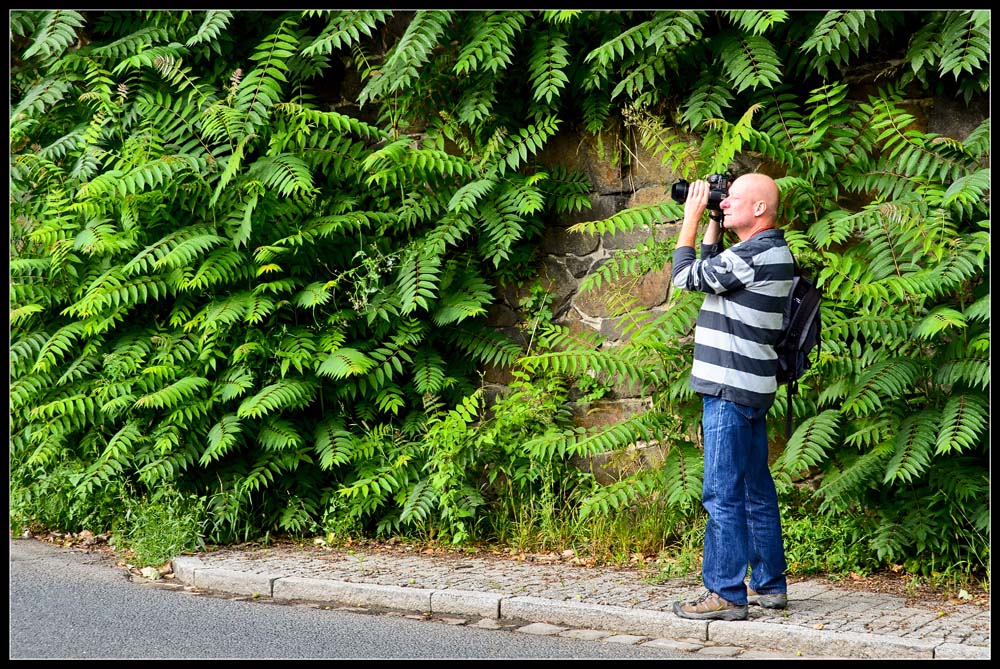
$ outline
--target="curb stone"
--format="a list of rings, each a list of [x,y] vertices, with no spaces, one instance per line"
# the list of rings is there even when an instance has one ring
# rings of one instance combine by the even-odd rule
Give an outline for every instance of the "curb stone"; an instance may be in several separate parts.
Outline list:
[[[172,560],[175,581],[212,592],[257,598],[265,596],[282,603],[328,603],[419,613],[422,619],[452,615],[479,619],[467,625],[484,629],[523,630],[533,624],[558,626],[560,636],[585,637],[675,649],[702,655],[726,656],[733,647],[741,657],[792,657],[882,659],[990,659],[989,608],[912,605],[899,596],[842,589],[828,583],[807,580],[790,583],[789,593],[792,603],[786,611],[751,609],[750,620],[735,622],[679,619],[671,610],[672,602],[691,592],[691,582],[683,578],[655,586],[631,572],[569,565],[419,555],[342,555],[317,551],[275,555],[265,548],[242,551],[225,550]]]

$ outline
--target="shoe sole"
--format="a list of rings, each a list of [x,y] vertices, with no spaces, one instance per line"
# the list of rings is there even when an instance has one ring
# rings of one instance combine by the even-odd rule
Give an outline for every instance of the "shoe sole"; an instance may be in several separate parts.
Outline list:
[[[748,611],[746,606],[702,613],[690,613],[683,610],[680,602],[675,602],[673,608],[673,612],[680,617],[688,619],[705,620],[712,620],[735,621],[746,620],[748,616]]]
[[[758,595],[748,597],[748,601],[749,605],[758,605],[764,608],[771,609],[785,609],[787,606],[787,598],[774,595]]]

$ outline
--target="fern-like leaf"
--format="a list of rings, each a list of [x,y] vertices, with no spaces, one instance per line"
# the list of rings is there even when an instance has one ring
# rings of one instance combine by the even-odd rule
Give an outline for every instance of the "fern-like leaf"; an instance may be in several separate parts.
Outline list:
[[[923,475],[931,465],[937,422],[937,411],[925,410],[914,415],[906,417],[899,427],[895,441],[895,452],[887,464],[886,471],[882,483],[887,484],[898,482],[910,484]]]
[[[82,322],[77,321],[62,327],[51,336],[40,349],[35,363],[31,371],[44,373],[52,369],[55,364],[71,352],[74,348],[76,339],[81,336],[84,326]]]
[[[638,500],[650,494],[658,480],[650,480],[650,476],[633,476],[597,489],[583,500],[580,506],[579,517],[583,519],[589,516],[613,516],[616,512],[630,507]]]
[[[815,494],[821,500],[820,513],[834,513],[847,511],[865,490],[870,487],[872,481],[879,481],[883,478],[887,463],[894,453],[894,446],[890,443],[880,445],[867,453],[855,458],[842,468],[838,470],[829,469]]]
[[[972,74],[990,62],[990,12],[983,10],[976,10],[968,12],[950,12],[940,36],[941,46],[941,59],[939,67],[942,74],[952,74],[956,80],[967,73]]]
[[[300,408],[307,405],[313,400],[316,390],[316,384],[310,381],[286,379],[269,385],[260,390],[257,394],[247,398],[241,403],[237,413],[238,418],[258,418],[278,410]]]
[[[793,482],[822,463],[827,453],[836,447],[840,434],[841,413],[835,410],[827,410],[805,420],[798,426],[782,452],[775,461],[771,468],[777,487],[782,490],[789,490]]]
[[[723,40],[720,45],[721,60],[724,64],[727,76],[737,93],[742,93],[745,89],[772,88],[782,82],[782,63],[773,45],[766,38],[756,35],[743,35],[738,38],[734,36]]]
[[[25,92],[17,104],[10,110],[11,136],[12,143],[23,135],[18,129],[27,121],[44,116],[46,110],[62,101],[72,90],[71,82],[60,79],[44,79]]]
[[[439,496],[431,484],[431,479],[427,477],[420,480],[413,484],[406,492],[400,516],[400,521],[406,523],[415,521],[421,523],[431,519],[433,510],[436,508]]]
[[[676,203],[663,202],[649,205],[643,205],[624,209],[605,219],[576,223],[568,228],[567,232],[591,235],[611,235],[624,232],[631,232],[644,229],[653,230],[655,225],[665,220],[675,220],[682,217],[683,213]]]
[[[205,450],[199,458],[199,464],[203,466],[207,465],[226,456],[238,442],[242,429],[242,422],[235,414],[226,414],[208,432],[208,444]]]
[[[935,439],[935,455],[946,455],[963,453],[979,445],[989,427],[989,405],[986,397],[976,394],[964,393],[949,398],[941,412],[940,425],[934,426],[933,435]]]
[[[252,127],[267,125],[272,107],[281,100],[281,84],[287,80],[285,74],[289,68],[288,60],[294,55],[297,49],[297,37],[293,34],[294,26],[293,21],[289,20],[282,23],[278,29],[261,42],[250,58],[259,64],[249,71],[239,83],[235,99],[235,108],[243,113],[245,123]]]
[[[844,401],[844,411],[852,413],[857,416],[871,415],[880,409],[887,400],[892,400],[903,396],[916,380],[919,373],[919,367],[915,361],[903,359],[892,359],[878,364],[867,370],[859,379],[854,389]]]
[[[371,37],[378,25],[387,21],[393,15],[391,10],[353,10],[334,12],[329,22],[318,36],[307,46],[302,49],[303,56],[318,56],[331,54],[344,47],[358,43],[363,37]],[[305,14],[320,13],[309,9]]]
[[[238,365],[230,369],[217,380],[213,387],[213,394],[218,395],[222,402],[228,402],[233,399],[240,397],[253,387],[254,376],[250,369],[242,365]]]
[[[534,35],[532,51],[528,66],[528,75],[532,87],[534,100],[548,104],[555,100],[570,81],[565,71],[569,64],[567,44],[560,31],[553,29]]]
[[[488,12],[484,20],[476,23],[476,30],[457,57],[454,67],[455,74],[464,75],[481,70],[496,73],[507,67],[511,62],[516,43],[514,38],[521,32],[526,20],[526,13],[519,11],[503,11],[501,12]]]
[[[464,184],[456,191],[447,205],[447,210],[455,212],[471,212],[475,210],[478,202],[497,184],[493,179],[481,179]]]
[[[961,312],[949,307],[943,306],[936,308],[920,321],[915,324],[912,334],[916,338],[926,340],[946,331],[965,328],[967,324],[965,318]]]
[[[410,86],[419,76],[419,70],[429,59],[433,50],[437,45],[446,28],[452,21],[454,12],[447,10],[418,10],[408,25],[403,35],[390,51],[378,73],[373,76],[358,95],[358,103],[363,106],[370,101],[378,100]]]
[[[293,423],[288,420],[269,416],[264,422],[257,434],[257,442],[267,451],[283,451],[297,448],[305,442]]]
[[[786,22],[789,17],[789,12],[782,10],[730,10],[725,13],[743,30],[759,35],[768,31],[774,26]]]
[[[317,425],[313,449],[317,453],[319,466],[324,470],[328,471],[339,465],[343,465],[351,462],[351,455],[354,449],[355,440],[351,433],[345,429],[343,423],[336,419],[325,419]]]
[[[325,282],[314,282],[308,285],[299,293],[292,300],[294,304],[306,308],[311,308],[325,304],[329,301],[331,295],[329,291],[336,285],[336,281],[329,281]]]
[[[443,388],[445,376],[445,361],[440,354],[432,350],[421,349],[414,357],[414,386],[417,391],[422,394],[439,392]]]
[[[418,307],[429,311],[433,302],[437,300],[438,284],[440,280],[441,264],[440,256],[429,251],[433,250],[425,247],[411,250],[401,263],[397,281],[401,305],[401,313],[405,315],[414,312]]]
[[[134,403],[134,407],[141,408],[172,409],[194,396],[199,390],[209,384],[208,378],[200,377],[184,377],[164,388],[142,396]]]
[[[76,29],[83,27],[86,23],[85,18],[79,12],[71,10],[46,11],[36,31],[33,42],[20,56],[25,59],[29,59],[37,55],[46,61],[53,61],[78,41]]]
[[[210,10],[205,12],[204,18],[201,24],[193,35],[186,40],[185,46],[189,48],[204,44],[211,46],[217,52],[219,48],[217,42],[229,24],[233,17],[233,12],[226,10]]]
[[[338,379],[342,379],[352,376],[362,376],[366,374],[378,363],[362,351],[345,346],[330,354],[320,365],[316,370],[317,375]]]
[[[517,137],[508,142],[506,147],[508,151],[505,158],[505,162],[500,163],[500,167],[506,167],[513,171],[518,169],[528,158],[541,150],[547,140],[556,133],[561,123],[560,119],[555,116],[549,116],[537,122],[537,125],[533,124],[519,130]]]

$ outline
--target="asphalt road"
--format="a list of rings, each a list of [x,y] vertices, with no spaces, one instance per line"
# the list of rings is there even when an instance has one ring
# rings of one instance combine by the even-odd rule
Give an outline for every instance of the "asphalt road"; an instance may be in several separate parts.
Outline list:
[[[689,653],[663,649],[468,627],[430,620],[416,620],[397,614],[374,614],[204,596],[180,588],[170,589],[131,579],[128,572],[102,554],[54,546],[41,541],[10,539],[9,633],[11,659],[454,659],[564,658],[569,659],[693,659]]]

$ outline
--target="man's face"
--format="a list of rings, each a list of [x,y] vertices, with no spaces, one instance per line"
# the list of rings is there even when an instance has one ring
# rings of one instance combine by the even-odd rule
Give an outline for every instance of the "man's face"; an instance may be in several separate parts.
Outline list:
[[[754,221],[755,195],[748,180],[743,177],[739,177],[730,185],[728,196],[722,200],[719,206],[725,215],[724,227],[731,230],[737,230],[751,227]]]

